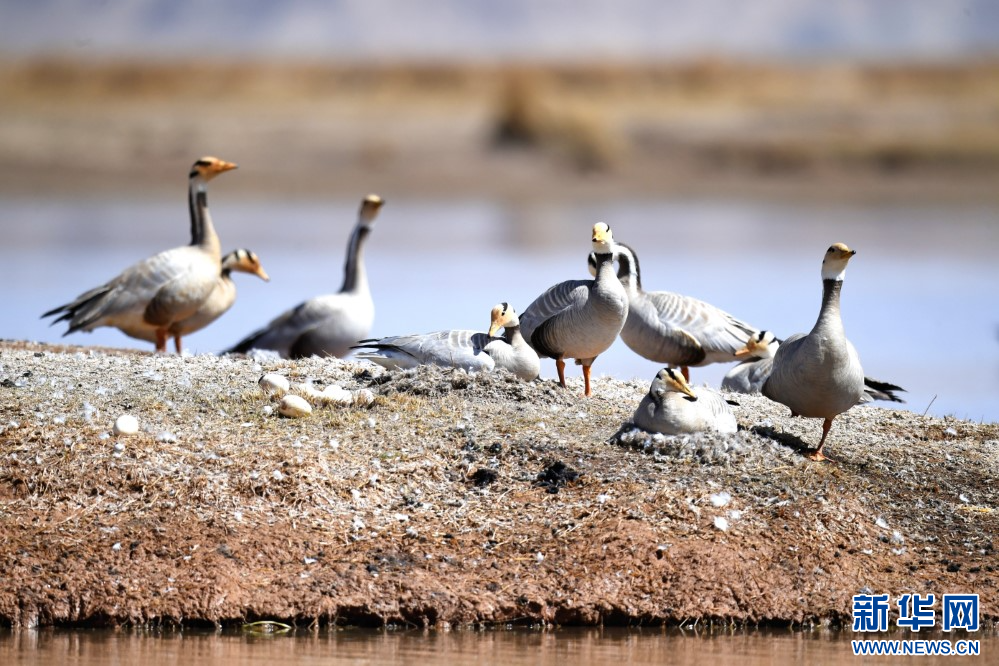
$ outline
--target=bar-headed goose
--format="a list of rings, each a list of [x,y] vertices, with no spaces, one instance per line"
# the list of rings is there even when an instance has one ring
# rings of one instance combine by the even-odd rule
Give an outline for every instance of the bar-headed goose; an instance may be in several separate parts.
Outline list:
[[[274,350],[284,358],[302,358],[316,355],[342,357],[348,354],[351,346],[368,335],[374,319],[374,306],[369,288],[364,261],[364,245],[383,202],[379,196],[372,194],[362,199],[357,222],[348,242],[342,287],[338,293],[315,297],[300,304],[275,318],[263,328],[251,334],[228,350],[228,352],[245,353],[252,349]]]
[[[69,327],[65,335],[80,330],[89,331],[102,326],[116,327],[135,337],[134,332],[147,329],[159,352],[165,352],[171,326],[192,316],[215,289],[221,270],[220,244],[207,205],[207,182],[219,174],[237,168],[236,164],[213,157],[204,157],[194,162],[189,175],[189,203],[192,239],[189,245],[165,251],[132,265],[111,281],[82,294],[73,301],[46,312],[43,317],[60,314],[53,322],[68,321]],[[180,335],[174,335],[178,353],[181,347]]]
[[[531,303],[520,318],[524,337],[540,356],[555,359],[561,387],[566,387],[564,372],[566,358],[574,358],[582,367],[586,397],[591,395],[590,369],[596,357],[611,346],[623,326],[628,313],[628,299],[621,282],[615,277],[613,262],[614,241],[610,227],[599,221],[592,229],[592,248],[595,265],[595,279],[566,281],[552,286]]]
[[[819,446],[808,456],[814,460],[824,460],[823,447],[834,418],[864,400],[865,390],[864,374],[857,352],[846,337],[840,314],[840,295],[848,262],[857,252],[837,242],[826,250],[822,264],[823,296],[817,321],[808,334],[795,334],[786,339],[776,351],[770,375],[762,387],[763,395],[790,408],[792,415],[824,419]]]
[[[731,369],[723,379],[721,387],[730,391],[744,393],[760,393],[763,385],[771,373],[774,357],[781,343],[771,331],[762,331],[750,339],[742,350],[737,351],[736,355],[749,358]],[[899,391],[905,392],[903,387],[864,376],[865,391],[861,403],[877,400],[905,403],[905,401],[895,394]]]
[[[724,377],[721,384],[721,388],[730,391],[751,394],[760,392],[763,384],[769,376],[773,362],[773,358],[780,344],[775,335],[769,331],[762,331],[751,336],[744,347],[735,352],[735,356],[747,359],[731,368]]]
[[[223,257],[221,262],[222,268],[214,289],[209,297],[204,301],[195,314],[184,320],[175,323],[170,326],[169,332],[175,339],[175,343],[182,337],[203,329],[231,308],[236,298],[236,286],[230,274],[234,271],[248,273],[256,275],[265,281],[269,281],[269,277],[263,268],[256,254],[246,249],[239,249],[229,253]],[[152,342],[156,342],[155,331],[149,327],[127,328],[120,329],[128,336]],[[182,352],[178,344],[177,353]]]
[[[695,389],[691,388],[679,370],[667,367],[658,372],[647,395],[643,398],[633,417],[635,425],[648,432],[656,432],[671,435],[708,431],[723,433],[733,433],[737,431],[737,423],[728,402],[718,392],[702,387]]]
[[[222,258],[222,269],[212,293],[193,316],[171,326],[170,333],[176,336],[188,335],[208,326],[230,309],[235,302],[237,294],[236,285],[231,276],[232,272],[240,272],[255,275],[267,283],[270,279],[257,256],[252,250],[241,248],[229,253]]]
[[[449,330],[419,335],[394,336],[375,339],[363,340],[352,348],[370,350],[357,353],[356,358],[369,360],[388,369],[403,369],[428,364],[465,369],[470,372],[489,372],[496,368],[504,368],[527,382],[537,378],[540,372],[540,361],[536,353],[525,341],[520,331],[520,321],[513,307],[506,303],[500,303],[491,309],[491,323],[488,333],[465,330]],[[504,329],[503,337],[495,337],[500,329]]]
[[[628,316],[620,335],[625,344],[636,353],[649,360],[679,368],[689,381],[689,367],[699,367],[713,363],[737,361],[736,351],[743,347],[751,336],[757,333],[757,329],[709,303],[677,293],[662,291],[647,292],[642,288],[640,264],[636,253],[630,246],[615,241],[615,252],[618,263],[618,276],[628,296]],[[591,274],[595,272],[594,257],[591,253],[589,260]]]

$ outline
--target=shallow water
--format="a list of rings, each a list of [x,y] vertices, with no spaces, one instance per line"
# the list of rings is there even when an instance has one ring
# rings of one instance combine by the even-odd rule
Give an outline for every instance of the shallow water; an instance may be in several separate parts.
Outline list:
[[[685,200],[611,201],[603,204],[525,203],[511,206],[483,200],[456,201],[394,200],[390,198],[368,243],[367,261],[377,312],[373,336],[458,328],[487,329],[490,306],[508,300],[521,312],[544,288],[564,279],[585,278],[591,223],[603,219],[612,225],[616,238],[637,248],[646,290],[671,290],[702,298],[759,327],[772,329],[782,337],[811,328],[820,305],[820,259],[829,243],[843,241],[858,251],[848,270],[843,296],[843,317],[848,336],[858,349],[868,375],[905,386],[908,410],[988,421],[999,421],[999,229],[998,207],[774,204],[755,201]],[[39,314],[110,278],[135,260],[188,241],[185,201],[0,199],[0,261],[6,277],[0,285],[1,338],[57,342],[63,329],[39,319]],[[240,297],[233,309],[212,326],[185,340],[192,352],[217,352],[303,299],[340,288],[345,241],[355,219],[356,201],[243,201],[221,190],[210,198],[224,251],[245,246],[257,252],[273,280],[268,285],[249,275],[236,275]],[[594,363],[594,376],[652,379],[659,366],[634,355],[620,340]],[[68,336],[67,343],[149,348],[111,328]],[[692,370],[692,381],[717,385],[727,368],[718,365]],[[554,362],[545,360],[543,377],[554,377]],[[579,369],[570,365],[569,376],[579,381]]]
[[[373,664],[396,663],[466,665],[497,664],[577,664],[581,666],[614,663],[639,664],[671,664],[736,663],[746,666],[787,663],[853,664],[858,663],[963,663],[988,663],[998,644],[992,635],[968,635],[961,638],[979,639],[980,655],[963,658],[926,657],[854,657],[849,640],[858,636],[847,632],[703,632],[655,629],[592,629],[455,631],[443,632],[358,630],[324,631],[265,636],[234,633],[50,630],[11,632],[0,629],[0,664],[61,664],[75,666],[115,663],[126,664]],[[891,638],[924,638],[956,641],[958,637],[908,635]]]

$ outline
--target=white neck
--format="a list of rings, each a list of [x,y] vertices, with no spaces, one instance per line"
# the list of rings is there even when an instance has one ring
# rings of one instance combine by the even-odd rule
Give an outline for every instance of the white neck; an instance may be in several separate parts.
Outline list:
[[[845,276],[846,267],[845,263],[840,265],[836,262],[822,264],[822,276],[823,280],[833,280],[842,281]]]

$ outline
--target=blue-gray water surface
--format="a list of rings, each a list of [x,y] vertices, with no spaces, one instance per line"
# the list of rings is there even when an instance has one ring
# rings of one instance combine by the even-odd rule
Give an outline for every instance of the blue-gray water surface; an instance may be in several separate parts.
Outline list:
[[[270,666],[285,664],[410,664],[431,665],[538,664],[592,666],[603,664],[740,664],[744,666],[811,663],[832,664],[882,663],[991,663],[998,642],[993,631],[957,635],[907,632],[876,636],[890,640],[922,640],[945,641],[955,647],[958,641],[977,640],[979,655],[967,657],[918,656],[854,657],[850,640],[873,636],[842,631],[766,631],[708,630],[696,627],[688,630],[649,628],[566,628],[554,630],[421,631],[335,630],[311,631],[305,628],[285,635],[257,635],[235,632],[111,630],[29,630],[12,632],[0,628],[0,663],[13,665],[60,664],[67,666],[95,666],[99,664],[198,665],[260,664]]]
[[[394,200],[386,191],[388,201],[367,245],[367,267],[377,310],[373,336],[462,328],[486,330],[491,305],[509,300],[520,312],[548,286],[566,279],[585,278],[592,223],[601,219],[610,223],[617,239],[635,247],[640,257],[644,289],[674,291],[701,298],[781,337],[812,328],[820,305],[820,259],[831,242],[844,242],[858,251],[847,272],[842,301],[845,329],[860,355],[867,374],[908,388],[906,409],[975,420],[999,421],[999,208],[989,206],[840,204],[778,204],[747,200],[625,200],[600,203]],[[38,315],[111,278],[134,261],[188,241],[186,200],[45,199],[11,198],[0,200],[1,338],[57,343],[65,325],[50,326]],[[345,244],[356,217],[356,201],[248,200],[220,189],[211,195],[212,213],[225,250],[246,247],[258,252],[272,282],[237,273],[239,300],[216,324],[185,339],[193,353],[218,352],[302,299],[340,289]],[[660,366],[635,355],[619,339],[594,365],[594,376],[652,379]],[[151,346],[108,328],[68,336],[66,342],[147,349]],[[692,370],[692,381],[717,386],[727,367],[716,365]],[[544,360],[542,377],[555,377],[554,362]],[[566,373],[581,387],[579,368],[571,365]]]

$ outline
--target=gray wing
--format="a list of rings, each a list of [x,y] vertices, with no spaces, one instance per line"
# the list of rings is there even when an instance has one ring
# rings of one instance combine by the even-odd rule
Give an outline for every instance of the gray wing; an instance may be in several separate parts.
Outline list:
[[[351,348],[365,350],[356,354],[357,358],[366,359],[388,368],[408,368],[429,364],[466,369],[472,371],[491,371],[494,367],[494,361],[484,350],[489,343],[500,339],[490,337],[484,333],[467,330],[448,330],[424,334],[385,337],[378,339],[365,340]]]
[[[718,360],[734,358],[734,353],[745,345],[749,338],[758,332],[755,327],[706,302],[679,294],[659,291],[655,292],[646,292],[645,296],[654,305],[660,324],[659,334],[667,336],[688,358],[693,359],[699,355],[711,361],[713,356],[722,356]],[[701,360],[695,360],[688,364],[697,363]]]
[[[104,325],[115,325],[115,321],[122,316],[140,317],[163,286],[176,280],[190,270],[191,264],[187,256],[192,249],[190,245],[165,251],[130,266],[108,283],[85,292],[71,302],[49,311],[41,316],[62,315],[52,322],[69,321],[68,333],[80,330],[89,330]]]
[[[542,355],[557,356],[556,344],[550,339],[559,317],[568,310],[586,303],[593,280],[570,280],[552,286],[533,301],[520,316],[521,333],[527,342]]]
[[[781,398],[789,392],[794,392],[798,390],[798,381],[795,371],[795,356],[800,353],[803,342],[806,337],[805,333],[795,333],[783,341],[778,348],[773,359],[771,372],[761,388],[761,393],[772,400],[786,404]]]
[[[229,349],[228,352],[245,353],[254,348],[280,351],[286,357],[299,340],[313,330],[329,317],[338,315],[332,295],[310,299],[279,315],[265,326],[252,333]]]
[[[704,425],[709,429],[723,433],[735,433],[738,428],[737,422],[729,404],[722,395],[709,389],[699,389],[695,391],[698,396],[699,409],[703,410]]]
[[[721,386],[724,389],[735,392],[744,393],[759,393],[771,372],[773,364],[773,358],[765,358],[746,361],[735,366],[724,377]]]

